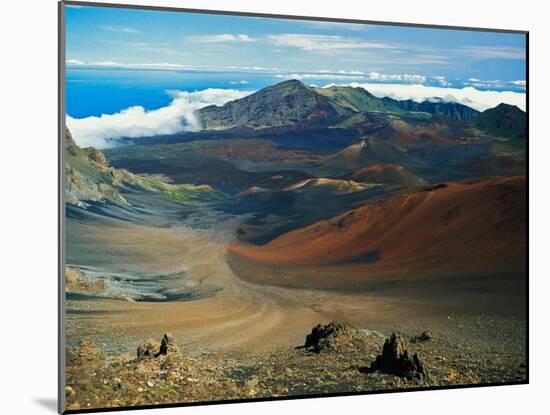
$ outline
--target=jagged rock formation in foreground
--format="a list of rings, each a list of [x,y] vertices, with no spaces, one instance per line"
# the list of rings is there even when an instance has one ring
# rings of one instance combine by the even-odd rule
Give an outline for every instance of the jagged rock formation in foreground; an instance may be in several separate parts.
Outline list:
[[[370,348],[366,342],[367,336],[358,330],[350,326],[337,321],[332,321],[325,325],[319,324],[312,329],[311,333],[306,336],[305,344],[299,347],[318,353],[326,351],[342,351],[346,350],[359,351],[366,351]],[[393,333],[390,338],[386,339],[382,348],[382,353],[372,362],[368,371],[373,372],[378,371],[389,374],[412,380],[424,380],[427,373],[416,352],[410,356],[402,336]],[[432,337],[428,332],[424,332],[420,336],[416,336],[420,341],[424,341]]]
[[[416,352],[411,357],[406,347],[402,336],[392,333],[391,337],[384,342],[382,352],[370,366],[370,371],[379,371],[384,373],[391,374],[404,378],[422,380],[426,378],[427,373]]]

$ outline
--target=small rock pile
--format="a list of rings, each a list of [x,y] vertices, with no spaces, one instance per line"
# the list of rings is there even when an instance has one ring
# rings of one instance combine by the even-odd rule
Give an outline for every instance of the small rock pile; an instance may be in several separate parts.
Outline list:
[[[381,353],[370,366],[369,371],[373,372],[378,371],[385,373],[390,374],[411,380],[425,380],[427,373],[416,352],[411,357],[405,347],[405,343],[402,336],[392,333],[391,337],[385,341]]]

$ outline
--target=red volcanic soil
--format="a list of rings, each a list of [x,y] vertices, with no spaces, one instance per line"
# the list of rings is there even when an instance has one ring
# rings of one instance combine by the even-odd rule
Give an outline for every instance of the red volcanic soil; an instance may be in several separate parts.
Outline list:
[[[467,161],[460,166],[461,169],[477,175],[508,175],[506,176],[524,174],[526,171],[526,164],[524,160],[519,160],[512,157],[502,156],[498,156],[496,157],[482,157]]]
[[[313,270],[327,268],[336,278],[369,278],[373,276],[405,276],[456,275],[464,273],[489,274],[501,272],[522,272],[526,259],[526,181],[524,175],[506,178],[487,178],[454,182],[425,191],[394,196],[369,204],[341,215],[287,233],[262,246],[233,244],[230,248],[230,256],[239,263],[256,264],[265,269],[272,268],[278,270],[274,278],[282,276],[282,266]],[[300,285],[293,276],[292,285]],[[268,281],[268,277],[264,274],[261,279]],[[346,271],[339,274],[338,269]]]
[[[426,185],[426,182],[402,166],[394,164],[383,164],[363,168],[355,172],[351,177],[352,180],[367,183],[386,183],[407,186],[419,186]]]

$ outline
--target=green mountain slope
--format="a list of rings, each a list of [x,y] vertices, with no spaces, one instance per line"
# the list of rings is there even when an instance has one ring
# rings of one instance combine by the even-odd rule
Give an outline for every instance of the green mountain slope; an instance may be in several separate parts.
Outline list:
[[[296,80],[289,80],[263,89],[246,97],[227,103],[220,107],[214,105],[203,108],[197,112],[203,128],[209,130],[220,130],[232,128],[246,127],[255,129],[285,126],[302,124],[315,126],[320,125],[332,125],[352,115],[353,111],[335,104],[325,97],[317,93],[311,88]]]
[[[122,193],[123,188],[130,188],[156,194],[163,199],[175,201],[185,201],[192,195],[199,192],[210,191],[210,187],[167,183],[157,178],[135,175],[127,170],[110,167],[106,158],[102,152],[93,148],[80,148],[75,142],[69,130],[67,128],[65,147],[65,168],[66,178],[65,183],[66,203],[79,206],[85,208],[89,202],[103,202],[107,201],[121,205],[130,205]]]
[[[346,86],[334,86],[326,88],[315,88],[316,92],[329,98],[334,101],[339,105],[350,109],[357,112],[387,112],[402,113],[405,111],[398,105],[398,101],[392,100],[387,101],[376,97],[366,90],[362,88],[358,88]]]
[[[433,99],[421,102],[417,102],[412,100],[396,100],[388,97],[378,98],[362,88],[346,86],[333,86],[326,88],[316,88],[315,91],[330,98],[338,104],[358,112],[406,113],[409,112],[421,112],[429,114],[446,116],[452,119],[466,121],[476,117],[480,112],[467,106],[454,102],[445,102],[439,99]]]

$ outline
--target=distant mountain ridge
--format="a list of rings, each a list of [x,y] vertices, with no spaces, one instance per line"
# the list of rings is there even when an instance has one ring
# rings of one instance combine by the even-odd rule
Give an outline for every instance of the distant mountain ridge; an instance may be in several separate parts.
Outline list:
[[[506,104],[502,103],[495,107],[487,110],[470,122],[476,127],[494,136],[509,138],[522,138],[526,137],[527,131],[527,117],[526,113],[516,106]]]
[[[350,108],[358,112],[377,112],[392,113],[422,112],[434,115],[441,115],[446,116],[452,119],[467,121],[477,116],[480,112],[463,104],[452,102],[446,102],[441,99],[435,98],[421,102],[417,102],[410,99],[406,100],[398,100],[388,97],[379,98],[362,88],[347,86],[332,86],[327,88],[316,88],[316,92],[331,98],[339,104]]]
[[[409,113],[422,113],[445,116],[455,120],[467,121],[476,117],[480,112],[463,104],[433,99],[418,103],[412,100],[401,101],[386,97],[380,99],[364,89],[347,86],[333,86],[325,88],[308,87],[298,80],[289,80],[262,89],[246,97],[229,102],[222,106],[210,105],[196,112],[204,130],[225,130],[235,128],[247,128],[258,129],[291,126],[305,128],[328,126],[334,126],[359,114],[371,112],[404,114]]]
[[[476,117],[481,113],[474,109],[462,104],[454,102],[448,102],[438,99],[431,99],[419,103],[410,99],[401,101],[394,100],[386,97],[381,99],[386,102],[394,103],[406,112],[424,112],[429,114],[446,116],[455,120],[467,121]]]

